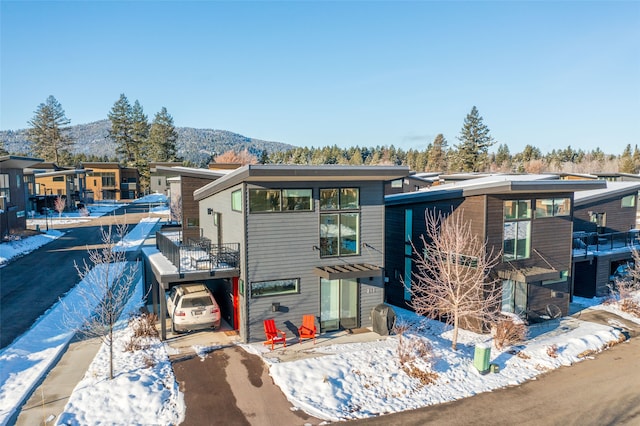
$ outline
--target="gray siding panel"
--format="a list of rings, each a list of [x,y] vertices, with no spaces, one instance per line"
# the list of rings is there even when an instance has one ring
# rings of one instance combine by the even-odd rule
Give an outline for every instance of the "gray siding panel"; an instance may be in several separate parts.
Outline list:
[[[369,263],[383,267],[384,212],[383,201],[383,186],[381,182],[344,182],[339,185],[319,182],[303,183],[288,182],[275,186],[279,188],[313,188],[314,212],[253,213],[247,216],[247,293],[250,294],[250,282],[295,278],[300,278],[300,294],[249,298],[248,305],[250,322],[248,341],[264,340],[263,319],[274,318],[278,327],[287,333],[288,338],[295,336],[304,314],[320,315],[320,278],[313,272],[315,267],[352,263]],[[360,187],[360,236],[361,248],[360,255],[321,259],[319,250],[314,250],[313,246],[319,246],[319,189],[332,187]],[[360,291],[360,323],[365,326],[370,323],[370,310],[384,299],[383,289],[380,283],[366,279],[366,286],[362,285]],[[280,312],[272,312],[271,307],[274,302],[280,303]]]

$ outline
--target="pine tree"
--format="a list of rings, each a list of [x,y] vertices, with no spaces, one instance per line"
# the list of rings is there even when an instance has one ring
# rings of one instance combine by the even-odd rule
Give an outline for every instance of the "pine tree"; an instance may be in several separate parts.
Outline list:
[[[619,165],[619,173],[636,173],[635,167],[632,155],[632,150],[630,144],[628,144],[620,158]]]
[[[502,144],[498,146],[497,152],[495,156],[495,161],[497,166],[500,167],[504,166],[509,167],[511,163],[511,157],[509,149],[506,144]]]
[[[461,130],[461,134],[458,138],[461,143],[456,145],[458,157],[462,171],[469,172],[477,172],[485,170],[488,164],[488,150],[495,142],[491,136],[489,128],[483,123],[483,119],[479,114],[477,109],[474,105],[472,109],[465,119],[463,127]]]
[[[150,127],[148,122],[148,118],[144,113],[143,107],[141,105],[138,100],[136,100],[131,110],[131,138],[133,143],[132,147],[134,158],[136,163],[143,163],[148,161],[148,148],[147,146],[149,137]]]
[[[448,168],[447,159],[448,143],[442,134],[438,134],[435,138],[432,145],[428,155],[427,166],[428,170],[432,171],[445,172]]]
[[[70,120],[66,117],[64,110],[59,102],[53,96],[49,96],[45,103],[41,103],[38,107],[33,118],[27,123],[31,126],[28,130],[28,134],[33,144],[33,150],[36,155],[48,161],[52,161],[59,165],[62,159],[68,160],[71,157],[69,151],[74,141],[66,134],[68,129],[67,125],[70,124]]]
[[[132,112],[132,108],[125,94],[121,94],[119,99],[114,104],[108,115],[108,117],[111,122],[111,128],[109,131],[109,136],[116,144],[116,151],[119,155],[124,157],[123,160],[125,164],[130,165],[135,163],[136,155],[134,147]]]
[[[149,134],[149,155],[150,161],[177,161],[176,143],[178,136],[174,124],[172,116],[168,113],[166,108],[162,107],[161,111],[155,114]]]

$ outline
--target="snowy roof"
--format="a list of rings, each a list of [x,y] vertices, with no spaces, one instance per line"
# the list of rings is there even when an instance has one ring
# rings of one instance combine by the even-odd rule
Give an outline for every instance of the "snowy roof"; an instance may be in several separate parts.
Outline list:
[[[173,175],[196,177],[200,178],[204,178],[214,180],[224,176],[231,172],[231,170],[223,170],[219,169],[215,170],[206,169],[180,166],[175,166],[171,167],[165,166],[156,166],[156,172],[161,174],[165,173]]]
[[[640,181],[636,182],[629,181],[619,182],[614,182],[601,180],[600,182],[605,182],[606,186],[602,188],[584,191],[574,194],[574,205],[577,206],[601,200],[624,196],[640,191]]]

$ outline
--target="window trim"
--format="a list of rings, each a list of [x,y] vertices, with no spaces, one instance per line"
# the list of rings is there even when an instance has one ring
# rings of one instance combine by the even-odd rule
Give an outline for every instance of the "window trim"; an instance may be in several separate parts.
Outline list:
[[[621,208],[635,208],[636,206],[636,202],[637,194],[631,194],[621,198]],[[628,201],[630,200],[631,202]]]

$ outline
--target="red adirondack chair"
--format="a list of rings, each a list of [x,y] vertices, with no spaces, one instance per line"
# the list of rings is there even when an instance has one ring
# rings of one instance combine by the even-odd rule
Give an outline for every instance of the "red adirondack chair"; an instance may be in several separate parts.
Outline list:
[[[302,326],[298,328],[300,341],[301,343],[303,338],[312,338],[315,345],[315,342],[317,329],[315,325],[315,316],[311,315],[303,315],[303,322]]]
[[[274,319],[265,319],[264,322],[264,328],[267,341],[264,342],[265,345],[271,345],[271,349],[274,349],[275,344],[282,343],[284,348],[286,345],[286,333],[276,328]]]

